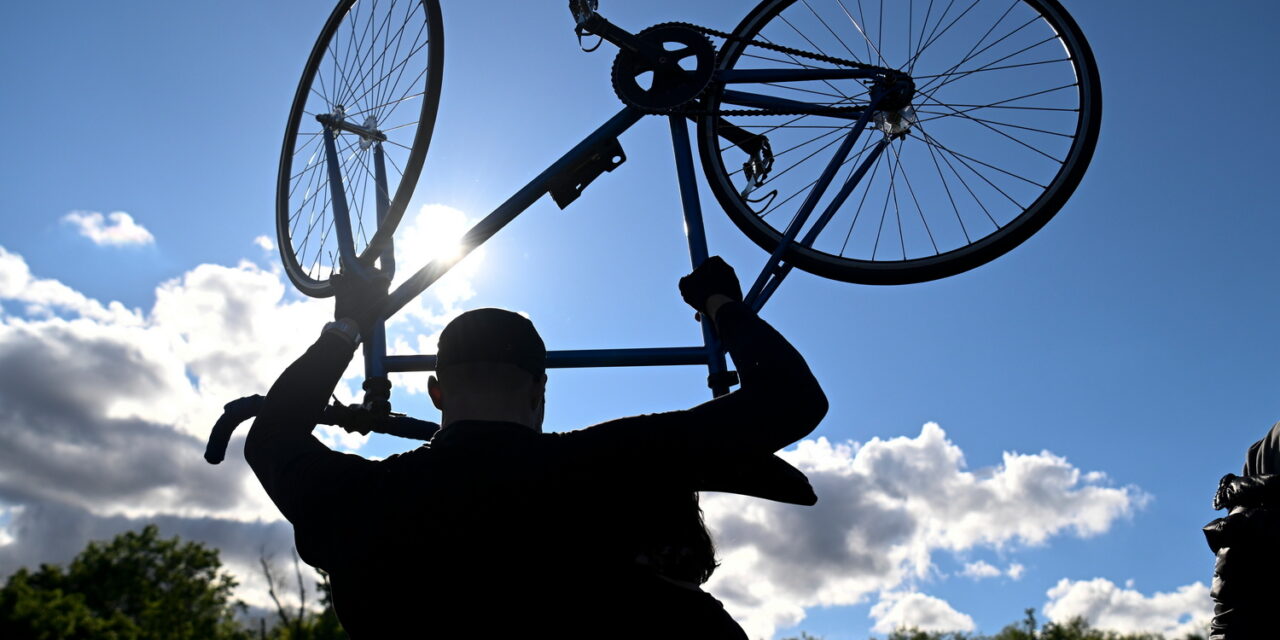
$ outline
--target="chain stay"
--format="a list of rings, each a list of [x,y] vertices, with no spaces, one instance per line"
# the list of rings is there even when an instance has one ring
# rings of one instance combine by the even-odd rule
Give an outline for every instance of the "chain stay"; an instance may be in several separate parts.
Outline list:
[[[796,57],[800,57],[836,65],[886,73],[897,73],[895,70],[783,46],[744,38],[722,31],[684,22],[670,22],[662,24],[685,28],[701,34],[739,42]],[[700,116],[756,116],[779,115],[805,115],[805,112],[791,111],[776,109],[721,109],[713,111],[687,108],[683,105],[674,108],[660,109],[641,107],[632,103],[619,95],[623,102],[650,114]],[[853,114],[861,112],[864,108],[859,106],[828,106],[827,109]],[[700,100],[695,99],[686,104],[700,104]]]

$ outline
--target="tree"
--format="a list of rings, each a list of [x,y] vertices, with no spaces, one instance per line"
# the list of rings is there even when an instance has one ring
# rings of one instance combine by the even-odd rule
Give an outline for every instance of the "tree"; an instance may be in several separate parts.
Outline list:
[[[259,630],[259,639],[267,640],[346,640],[348,636],[340,625],[332,603],[332,590],[326,573],[322,572],[323,582],[316,583],[316,588],[321,594],[320,603],[323,609],[318,613],[306,609],[307,592],[299,559],[295,550],[293,556],[293,566],[298,594],[298,605],[296,611],[291,611],[281,600],[277,593],[277,587],[288,588],[288,582],[279,577],[267,555],[260,556],[260,567],[268,585],[269,594],[277,610],[278,622],[269,632],[265,627],[265,620]]]
[[[237,640],[248,637],[233,620],[237,608],[244,606],[231,600],[236,581],[222,570],[217,550],[178,539],[161,539],[155,526],[149,525],[139,532],[126,532],[105,543],[92,542],[65,568],[44,564],[36,573],[23,569],[12,575],[0,591],[0,637],[43,639],[101,638],[109,640]]]
[[[969,635],[962,632],[927,632],[914,629],[901,629],[890,634],[885,640],[1165,640],[1161,634],[1139,633],[1127,634],[1093,629],[1083,618],[1076,618],[1064,623],[1050,622],[1040,626],[1037,620],[1034,607],[1024,611],[1025,617],[1021,621],[1008,625],[995,635]],[[1204,640],[1203,636],[1191,633],[1182,640]],[[807,634],[802,634],[803,638],[808,638]]]

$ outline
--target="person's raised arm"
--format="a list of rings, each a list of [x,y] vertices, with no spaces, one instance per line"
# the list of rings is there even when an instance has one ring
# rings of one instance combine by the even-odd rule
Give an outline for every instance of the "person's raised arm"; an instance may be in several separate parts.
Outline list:
[[[335,321],[326,325],[316,342],[281,374],[269,391],[246,439],[245,457],[269,495],[285,516],[296,525],[305,520],[329,482],[341,482],[337,477],[345,467],[361,465],[363,458],[333,452],[311,435],[336,385],[351,359],[360,333],[373,324],[367,309],[376,309],[379,301],[386,296],[386,282],[363,283],[335,274],[333,278],[338,294],[335,310]]]
[[[635,478],[637,474],[700,489],[729,491],[801,503],[812,503],[812,492],[802,474],[771,454],[809,434],[825,416],[828,406],[824,393],[800,354],[778,333],[743,303],[739,285],[731,267],[715,256],[680,281],[681,296],[700,313],[710,316],[739,371],[741,388],[690,409],[622,418],[573,432],[549,434],[548,443],[560,467],[595,477]]]
[[[713,257],[680,281],[681,295],[690,306],[712,318],[719,336],[737,368],[741,386],[738,390],[692,409],[703,436],[723,446],[770,452],[780,449],[808,435],[826,414],[828,407],[826,396],[802,357],[791,344],[744,303],[736,275],[730,266],[718,257]]]

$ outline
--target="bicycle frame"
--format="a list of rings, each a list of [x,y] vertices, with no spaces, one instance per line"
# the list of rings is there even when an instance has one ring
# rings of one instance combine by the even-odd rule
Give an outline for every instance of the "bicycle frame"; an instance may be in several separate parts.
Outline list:
[[[548,192],[558,196],[569,175],[573,191],[561,205],[566,206],[587,183],[605,171],[611,171],[626,160],[616,139],[646,114],[627,105],[465,233],[458,255],[426,264],[390,294],[376,329],[364,342],[366,379],[384,379],[390,372],[434,371],[436,367],[436,355],[386,355],[384,321],[443,276],[450,268]],[[724,354],[708,318],[702,318],[702,346],[551,351],[546,355],[548,368],[701,365],[708,367],[708,384],[715,396],[725,394],[736,381],[736,373],[727,370]],[[390,277],[394,270],[392,241],[389,236],[384,246],[368,248],[362,262],[356,255],[334,139],[334,130],[358,134],[374,146],[377,215],[380,223],[390,207],[380,133],[325,115],[320,115],[339,246],[343,267],[367,277],[375,259],[380,259],[380,270]],[[856,120],[787,229],[786,234],[757,276],[745,300],[753,309],[760,310],[792,268],[782,259],[788,245],[796,239],[875,112],[880,98],[875,92],[862,112],[841,112],[841,116]],[[669,120],[691,265],[696,268],[708,257],[708,252],[686,115],[669,115]],[[717,76],[721,83],[774,82],[793,80],[872,78],[873,72],[860,69],[804,70],[739,70]],[[886,147],[889,136],[884,137],[842,185],[799,243],[809,246]],[[830,116],[829,108],[765,95],[725,90],[724,101],[741,106],[797,110]],[[590,166],[584,181],[578,182],[583,166]]]

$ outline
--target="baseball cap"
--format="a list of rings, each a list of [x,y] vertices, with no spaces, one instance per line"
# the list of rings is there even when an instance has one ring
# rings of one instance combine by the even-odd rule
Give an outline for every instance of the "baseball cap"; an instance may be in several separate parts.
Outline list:
[[[483,308],[465,312],[449,323],[442,332],[438,342],[437,369],[455,364],[485,362],[513,364],[536,376],[542,376],[546,367],[546,349],[543,341],[530,320],[514,312],[496,308]]]

